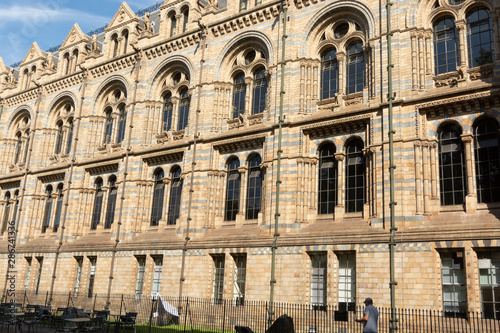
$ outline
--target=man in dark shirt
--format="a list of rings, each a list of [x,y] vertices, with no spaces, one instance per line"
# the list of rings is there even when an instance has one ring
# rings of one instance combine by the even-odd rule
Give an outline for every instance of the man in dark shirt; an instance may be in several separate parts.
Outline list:
[[[366,298],[364,302],[366,307],[363,313],[365,315],[361,318],[356,320],[356,322],[362,322],[364,326],[363,329],[363,333],[376,333],[378,332],[377,327],[378,318],[379,314],[378,310],[373,306],[373,300],[370,298]]]

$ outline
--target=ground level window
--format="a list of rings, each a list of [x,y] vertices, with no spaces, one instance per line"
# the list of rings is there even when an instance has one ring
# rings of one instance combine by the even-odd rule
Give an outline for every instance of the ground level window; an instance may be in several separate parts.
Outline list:
[[[456,252],[451,252],[441,253],[442,267],[441,266],[442,274],[442,286],[443,308],[446,317],[461,317],[465,315],[467,306],[466,299],[466,283],[463,253],[461,250]]]
[[[311,261],[311,305],[316,306],[321,306],[326,305],[327,283],[327,257],[326,253],[316,253],[310,255]]]
[[[479,271],[479,278],[481,294],[481,309],[484,317],[490,319],[500,320],[500,252],[486,252],[484,253],[478,253]]]
[[[342,253],[337,255],[339,263],[339,275],[338,294],[339,310],[355,311],[356,295],[356,258],[354,253]]]

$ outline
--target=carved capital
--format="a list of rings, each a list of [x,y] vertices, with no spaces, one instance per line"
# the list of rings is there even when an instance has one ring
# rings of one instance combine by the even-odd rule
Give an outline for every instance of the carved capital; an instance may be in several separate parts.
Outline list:
[[[468,144],[472,143],[472,141],[473,137],[471,133],[465,133],[461,135],[462,142]]]
[[[345,153],[343,152],[338,152],[334,154],[336,160],[339,161],[343,161],[345,158]]]

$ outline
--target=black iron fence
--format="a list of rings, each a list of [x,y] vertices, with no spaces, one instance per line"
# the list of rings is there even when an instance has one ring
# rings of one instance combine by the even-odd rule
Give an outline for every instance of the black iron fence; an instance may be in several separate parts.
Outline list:
[[[26,305],[49,305],[54,309],[61,307],[71,307],[95,311],[109,309],[112,315],[123,315],[128,312],[136,312],[139,332],[163,333],[170,332],[235,332],[235,326],[248,326],[255,332],[265,332],[268,327],[269,317],[269,302],[257,301],[214,300],[188,297],[180,299],[176,297],[163,297],[166,305],[178,310],[180,317],[175,317],[167,311],[160,299],[147,296],[125,295],[111,295],[108,302],[106,295],[96,294],[90,297],[68,293],[54,293],[51,300],[48,292],[41,292],[37,294],[27,293],[16,298],[16,302]],[[398,332],[419,333],[437,333],[441,332],[480,333],[500,332],[500,321],[482,313],[471,312],[455,316],[442,311],[410,309],[397,309]],[[355,322],[355,318],[363,317],[363,307],[356,307],[354,311],[342,312],[335,306],[314,306],[302,304],[274,303],[272,321],[284,314],[292,317],[296,333],[321,333],[325,332],[352,333],[362,332],[362,324]],[[380,314],[378,324],[379,333],[389,333],[390,315],[390,308],[378,308]]]

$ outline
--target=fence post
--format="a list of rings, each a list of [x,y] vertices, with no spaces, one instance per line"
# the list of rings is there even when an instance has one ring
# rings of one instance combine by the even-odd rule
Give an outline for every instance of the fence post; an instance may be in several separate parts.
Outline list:
[[[186,307],[185,312],[184,316],[185,314],[184,328],[183,332],[185,333],[186,331],[187,320],[188,310],[189,304],[189,300],[190,299],[186,298]]]
[[[121,316],[123,304],[124,302],[124,297],[122,292],[121,302],[120,304],[120,308],[119,315]]]
[[[46,295],[45,302],[45,306],[47,306],[48,292],[47,290]]]
[[[68,292],[68,295],[67,308],[69,308],[70,299],[71,295],[71,292]]]
[[[94,297],[93,310],[94,313],[95,311],[95,307],[97,295],[97,292]]]
[[[152,318],[153,317],[154,305],[156,300],[154,299],[152,299],[151,302],[152,304],[150,313],[149,326],[149,333],[151,332]]]
[[[224,332],[225,328],[225,321],[226,313],[225,315],[226,311],[226,304],[227,300],[223,300],[223,319],[222,328],[222,332]]]

